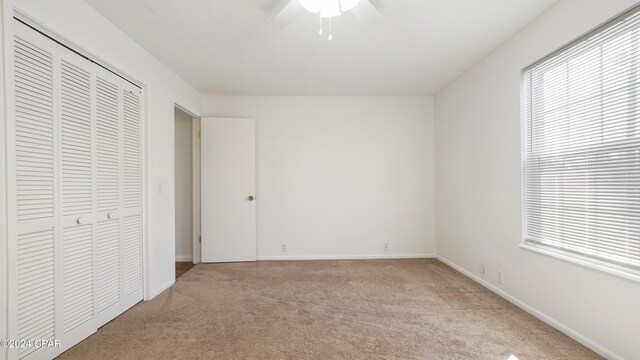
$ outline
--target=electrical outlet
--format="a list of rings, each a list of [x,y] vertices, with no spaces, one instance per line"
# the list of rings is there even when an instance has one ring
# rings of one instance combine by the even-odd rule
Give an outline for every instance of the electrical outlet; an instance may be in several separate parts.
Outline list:
[[[500,285],[504,284],[503,283],[503,273],[500,271],[498,271],[497,274],[497,283]]]
[[[281,244],[281,252],[287,252],[287,245],[285,244]]]
[[[486,271],[485,269],[485,265],[484,263],[480,263],[479,270],[480,274],[484,276]]]
[[[388,243],[384,243],[384,251],[388,251],[389,249],[389,245]]]

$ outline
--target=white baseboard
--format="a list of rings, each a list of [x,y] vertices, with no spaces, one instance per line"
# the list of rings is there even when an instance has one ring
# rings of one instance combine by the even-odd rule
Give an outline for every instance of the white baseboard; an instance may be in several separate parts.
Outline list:
[[[175,261],[178,262],[189,262],[193,260],[193,257],[190,255],[176,255],[175,257]]]
[[[258,256],[256,260],[267,261],[292,260],[355,260],[378,259],[413,259],[436,258],[435,254],[379,254],[375,255],[290,255],[268,256]]]
[[[511,295],[502,289],[497,287],[481,278],[477,275],[457,265],[451,261],[440,256],[436,256],[437,259],[468,277],[527,312],[535,317],[560,331],[598,354],[610,360],[624,360],[623,357],[610,350],[590,339],[566,325],[519,299]]]

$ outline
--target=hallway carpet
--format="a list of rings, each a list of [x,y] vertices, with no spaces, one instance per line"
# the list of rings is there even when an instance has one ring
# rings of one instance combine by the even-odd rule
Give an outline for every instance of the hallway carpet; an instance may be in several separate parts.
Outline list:
[[[175,285],[151,301],[140,303],[102,328],[98,332],[61,355],[61,359],[476,359],[507,360],[512,354],[518,359],[599,359],[596,354],[437,260],[417,260],[305,261],[267,262],[198,265],[178,279]]]
[[[183,275],[195,266],[192,262],[176,262],[175,265],[175,271],[176,279]]]

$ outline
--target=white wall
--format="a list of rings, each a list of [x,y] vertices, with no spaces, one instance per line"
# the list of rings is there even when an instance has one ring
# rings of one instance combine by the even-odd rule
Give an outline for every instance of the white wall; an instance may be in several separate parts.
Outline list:
[[[419,257],[434,255],[434,174],[433,101],[432,97],[208,97],[204,103],[204,115],[209,116],[255,118],[257,126],[257,226],[258,258],[263,259],[297,258]],[[280,252],[282,242],[287,245],[287,253]],[[383,251],[383,243],[389,243],[389,251]]]
[[[559,3],[466,73],[439,93],[436,98],[437,249],[438,255],[463,270],[478,276],[479,262],[487,263],[487,274],[481,279],[511,297],[556,326],[610,358],[640,359],[640,283],[635,282],[519,248],[522,234],[521,219],[520,72],[526,66],[591,29],[634,4],[633,0],[566,0]],[[497,286],[496,273],[499,269],[504,272],[504,286]]]
[[[192,117],[184,112],[177,109],[175,111],[175,156],[174,158],[175,170],[175,247],[176,261],[192,261],[193,225],[193,177],[192,154]]]
[[[147,176],[146,207],[147,225],[145,229],[147,237],[145,276],[146,283],[145,294],[147,298],[155,296],[174,282],[175,271],[174,266],[174,191],[173,158],[174,104],[177,103],[195,114],[199,114],[202,98],[200,94],[82,0],[2,0],[6,13],[15,7],[27,14],[41,24],[63,37],[68,41],[144,85],[146,98],[146,166]],[[5,34],[4,41],[10,43],[12,35],[12,21],[4,21]],[[11,47],[7,47],[7,58],[12,56]]]

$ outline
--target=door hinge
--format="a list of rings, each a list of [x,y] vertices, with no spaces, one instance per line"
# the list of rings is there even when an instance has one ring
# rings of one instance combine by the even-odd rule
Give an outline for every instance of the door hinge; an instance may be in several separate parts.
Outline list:
[[[198,133],[198,138],[201,138],[201,130],[199,130]]]
[[[202,241],[202,236],[199,236],[198,240],[200,244]]]

